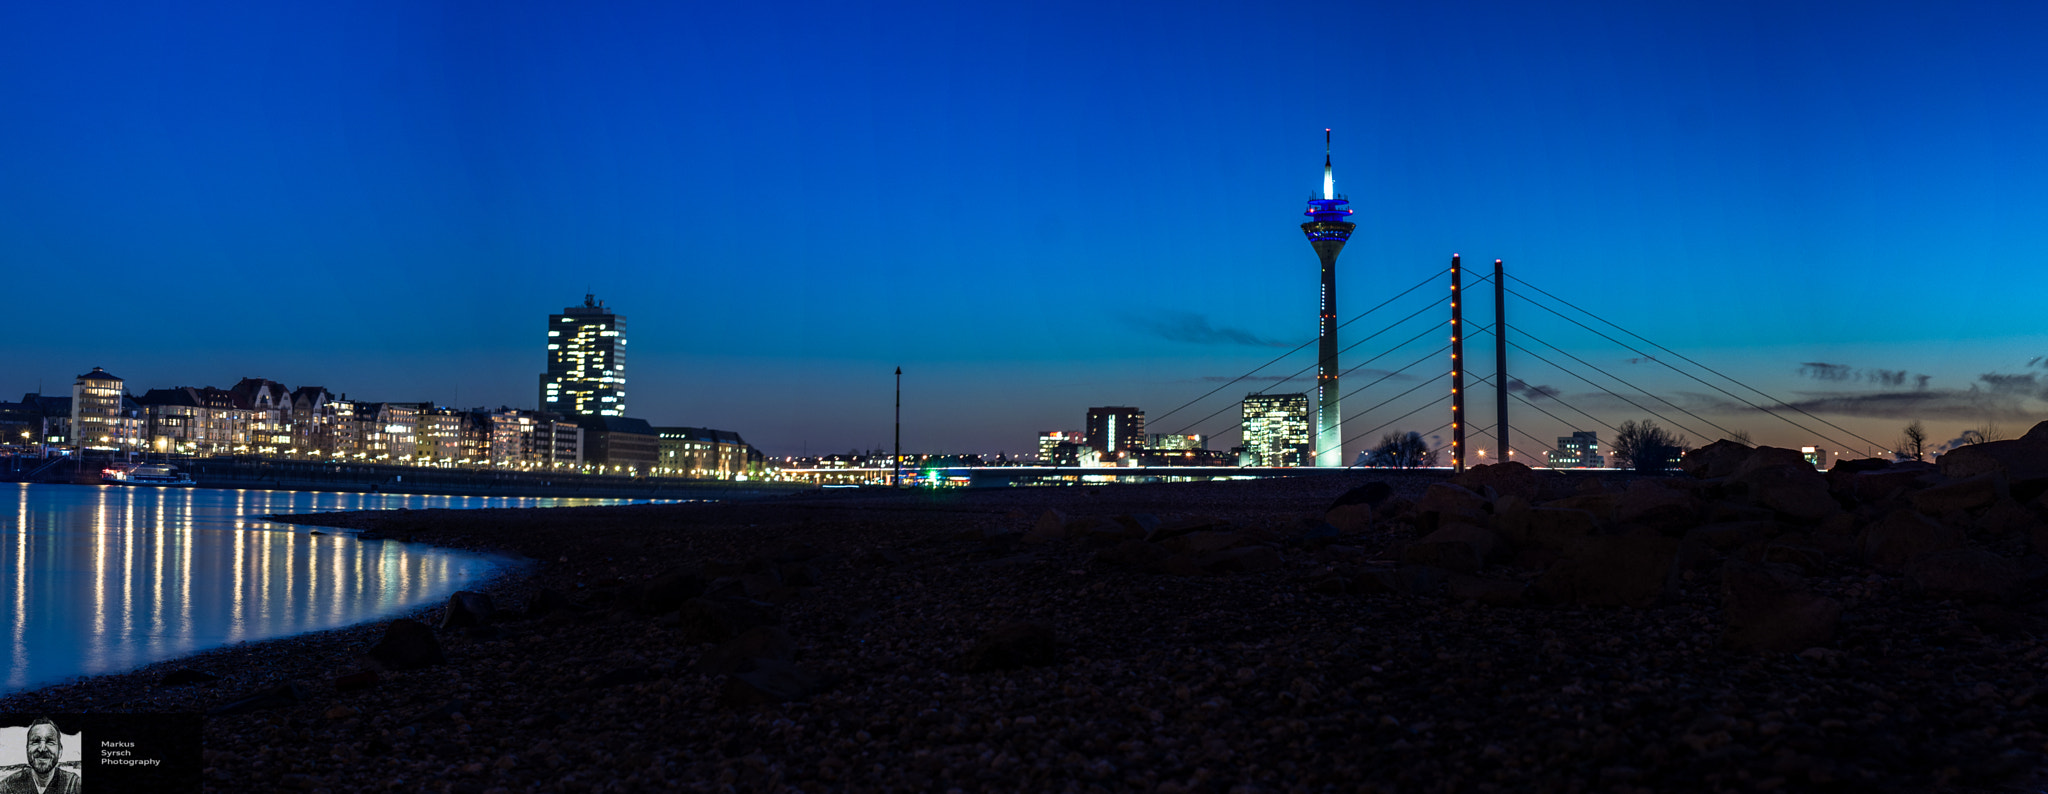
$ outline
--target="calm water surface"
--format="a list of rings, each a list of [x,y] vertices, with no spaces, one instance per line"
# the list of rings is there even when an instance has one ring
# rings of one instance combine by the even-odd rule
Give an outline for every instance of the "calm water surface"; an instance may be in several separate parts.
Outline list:
[[[117,672],[239,641],[254,641],[360,623],[428,604],[520,563],[505,558],[391,541],[359,541],[349,534],[312,535],[312,528],[260,520],[263,515],[383,509],[518,507],[625,503],[629,500],[575,500],[19,484],[0,486],[0,627],[8,650],[0,665],[0,695],[78,676]]]

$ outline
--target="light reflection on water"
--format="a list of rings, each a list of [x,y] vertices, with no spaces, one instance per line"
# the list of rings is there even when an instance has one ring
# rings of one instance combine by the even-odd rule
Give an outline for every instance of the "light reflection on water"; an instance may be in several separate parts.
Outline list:
[[[265,515],[358,510],[553,506],[623,502],[627,500],[575,500],[16,484],[0,488],[0,627],[6,632],[7,658],[0,661],[0,695],[77,676],[117,672],[227,644],[265,639],[355,624],[425,605],[516,564],[509,559],[393,541],[361,542],[346,534],[312,535],[309,528],[260,520]]]

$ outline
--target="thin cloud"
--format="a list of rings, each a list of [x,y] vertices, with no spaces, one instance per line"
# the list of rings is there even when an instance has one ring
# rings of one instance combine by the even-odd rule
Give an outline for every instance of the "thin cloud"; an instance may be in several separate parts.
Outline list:
[[[1213,325],[1205,315],[1189,312],[1163,312],[1155,317],[1126,317],[1126,321],[1139,329],[1170,341],[1209,345],[1232,345],[1286,348],[1295,347],[1293,343],[1265,338],[1243,329]]]
[[[1805,362],[1800,365],[1798,371],[1801,376],[1825,382],[1860,382],[1886,387],[1904,386],[1909,379],[1913,380],[1918,388],[1925,388],[1930,376],[1915,375],[1903,369],[1868,368],[1858,369],[1848,365],[1823,362]]]
[[[1531,385],[1513,377],[1508,379],[1508,391],[1529,400],[1548,399],[1554,399],[1561,393],[1558,388],[1548,385]]]

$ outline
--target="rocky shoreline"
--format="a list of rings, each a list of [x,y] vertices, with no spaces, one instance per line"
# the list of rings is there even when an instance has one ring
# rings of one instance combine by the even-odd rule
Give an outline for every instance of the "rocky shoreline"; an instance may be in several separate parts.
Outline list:
[[[1074,790],[1661,791],[1846,790],[2036,791],[2048,786],[2048,613],[2041,600],[2048,573],[2048,423],[2022,439],[1929,464],[1859,464],[1824,475],[1795,466],[1778,450],[1717,444],[1688,455],[1686,476],[1571,476],[1498,465],[1463,474],[1362,472],[1347,478],[916,493],[823,493],[743,503],[321,515],[305,522],[532,558],[538,564],[412,618],[222,649],[140,670],[17,694],[0,706],[10,712],[206,712],[206,786],[219,791]]]

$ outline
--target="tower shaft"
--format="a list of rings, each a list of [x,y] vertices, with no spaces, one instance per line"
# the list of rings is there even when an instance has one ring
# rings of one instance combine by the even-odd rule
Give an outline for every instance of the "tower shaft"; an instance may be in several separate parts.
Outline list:
[[[1317,426],[1315,446],[1316,454],[1315,465],[1321,467],[1343,466],[1342,445],[1338,327],[1336,316],[1336,261],[1344,242],[1338,241],[1332,244],[1315,244],[1320,261],[1321,299],[1319,318],[1319,350],[1317,374]]]

